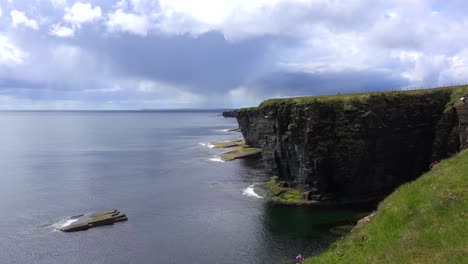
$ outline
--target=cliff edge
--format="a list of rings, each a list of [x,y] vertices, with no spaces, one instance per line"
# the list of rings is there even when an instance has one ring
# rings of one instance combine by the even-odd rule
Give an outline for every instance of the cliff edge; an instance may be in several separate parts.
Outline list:
[[[284,180],[292,181],[314,193],[342,199],[377,196],[382,196],[389,193],[403,183],[414,179],[426,171],[432,162],[448,157],[468,146],[468,103],[463,104],[458,98],[468,93],[468,86],[458,86],[423,90],[311,97],[303,97],[267,100],[258,107],[240,109],[237,113],[237,120],[247,145],[262,148],[264,165]]]

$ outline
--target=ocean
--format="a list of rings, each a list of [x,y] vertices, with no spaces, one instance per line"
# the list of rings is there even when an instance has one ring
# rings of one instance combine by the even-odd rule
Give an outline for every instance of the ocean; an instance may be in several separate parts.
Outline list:
[[[346,218],[361,211],[350,208],[332,209],[273,205],[255,192],[252,186],[270,178],[258,158],[222,162],[218,155],[226,150],[211,148],[209,142],[242,138],[240,133],[225,131],[238,126],[234,118],[223,118],[218,111],[93,111],[45,112],[0,112],[0,263],[242,263],[293,263],[297,253],[312,257],[339,237],[329,232],[329,222]],[[73,233],[64,233],[57,230],[69,216],[108,209],[116,209],[128,215],[129,221]]]

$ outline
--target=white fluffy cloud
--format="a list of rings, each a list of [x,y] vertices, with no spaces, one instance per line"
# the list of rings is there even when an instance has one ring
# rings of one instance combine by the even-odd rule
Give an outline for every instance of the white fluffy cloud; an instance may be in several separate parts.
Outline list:
[[[75,2],[71,8],[65,8],[66,13],[64,16],[64,20],[65,20],[71,23],[78,24],[86,23],[94,21],[100,18],[102,14],[101,8],[99,6],[91,7],[93,6],[89,3]]]
[[[118,9],[114,12],[109,14],[108,19],[106,23],[107,27],[110,32],[125,32],[138,35],[143,36],[147,35],[151,25],[149,18],[144,15],[139,15],[131,13],[126,13],[123,9]]]
[[[229,0],[204,0],[196,1],[174,0],[159,0],[161,8],[167,12],[174,12],[181,13],[207,24],[214,25],[220,25],[224,23],[236,13],[252,14],[260,9],[265,9],[287,1],[281,0],[251,0],[247,1]],[[300,3],[309,2],[311,1],[299,0],[290,0],[291,3]]]
[[[228,40],[240,40],[245,38],[266,35],[296,35],[305,33],[309,25],[324,24],[336,29],[343,28],[350,28],[362,26],[377,16],[383,7],[385,2],[381,0],[356,0],[338,1],[318,0],[314,1],[306,0],[253,0],[247,1],[225,0],[207,0],[195,1],[173,0],[160,0],[160,14],[178,14],[178,17],[183,16],[187,19],[194,21],[203,27],[205,31],[216,30],[221,31]],[[177,28],[178,24],[174,24],[173,32],[179,33],[181,29]],[[197,27],[187,28],[191,30],[200,31]],[[165,17],[170,19],[174,16],[169,15]],[[172,29],[166,29],[168,33]]]
[[[0,35],[0,65],[3,65],[10,66],[18,64],[22,64],[26,58],[28,54],[13,44],[7,37],[3,36]]]
[[[34,19],[30,19],[24,14],[26,13],[16,10],[12,10],[10,13],[12,21],[12,26],[15,28],[19,26],[22,26],[30,28],[34,30],[38,30],[39,28],[38,24]]]

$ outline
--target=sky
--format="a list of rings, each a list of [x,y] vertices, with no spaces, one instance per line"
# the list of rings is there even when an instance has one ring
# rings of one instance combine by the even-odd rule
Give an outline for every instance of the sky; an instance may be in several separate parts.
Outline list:
[[[49,0],[0,0],[0,109],[47,110],[99,110],[197,108],[233,108],[257,105],[266,98],[421,88],[468,82],[468,1],[462,0],[435,1],[429,0],[158,0],[97,0],[93,1]]]

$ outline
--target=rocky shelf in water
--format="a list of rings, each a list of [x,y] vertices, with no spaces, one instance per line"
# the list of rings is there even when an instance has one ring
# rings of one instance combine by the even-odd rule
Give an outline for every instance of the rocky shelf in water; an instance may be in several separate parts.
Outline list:
[[[245,141],[242,139],[238,140],[229,140],[216,142],[212,142],[209,144],[213,145],[214,148],[228,148],[241,146],[245,146]]]
[[[90,214],[84,214],[71,217],[68,225],[60,227],[60,230],[64,232],[70,232],[87,230],[93,227],[107,225],[111,225],[117,222],[127,221],[128,219],[126,215],[121,213],[116,210],[106,210],[108,211],[103,211]]]
[[[220,155],[222,160],[227,161],[236,160],[234,159],[243,158],[254,156],[261,154],[262,150],[260,148],[244,147],[239,147],[237,149],[223,153]]]
[[[371,195],[341,198],[334,197],[333,194],[325,195],[319,194],[315,188],[309,188],[306,186],[299,186],[295,183],[282,180],[279,180],[277,176],[272,176],[269,181],[261,184],[255,185],[255,193],[262,193],[262,196],[269,200],[270,202],[284,205],[303,206],[301,205],[314,206],[331,207],[335,206],[354,205],[375,205],[376,203],[384,198],[384,194]]]

